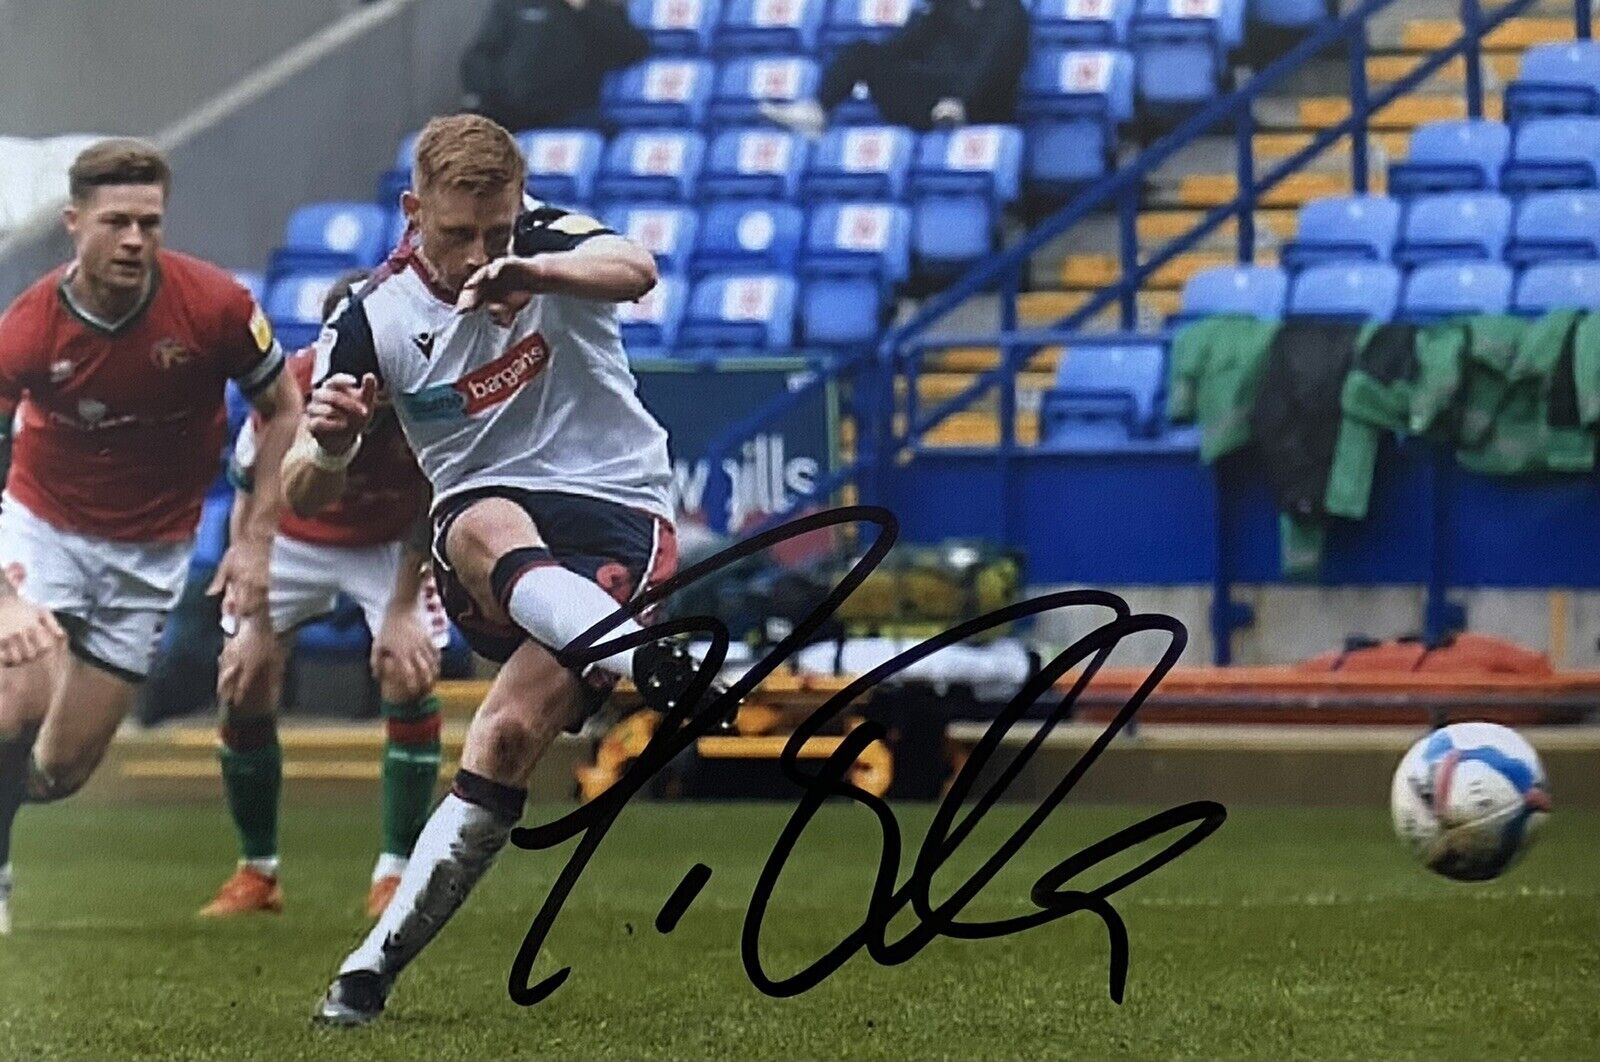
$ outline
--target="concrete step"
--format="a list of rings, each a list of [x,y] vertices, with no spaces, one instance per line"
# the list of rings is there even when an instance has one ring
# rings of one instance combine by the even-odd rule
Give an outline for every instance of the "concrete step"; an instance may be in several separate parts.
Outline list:
[[[1413,94],[1402,96],[1371,116],[1369,128],[1412,131],[1418,126],[1432,122],[1467,117],[1466,100],[1458,94],[1444,95]],[[1301,100],[1297,109],[1300,128],[1322,130],[1338,125],[1349,117],[1351,110],[1348,99],[1339,97],[1318,97]],[[1500,94],[1486,94],[1483,101],[1485,117],[1499,118],[1502,113]]]
[[[1506,20],[1484,38],[1485,50],[1511,51],[1525,49],[1536,44],[1573,39],[1575,34],[1573,18],[1565,17],[1519,17]],[[1461,35],[1460,18],[1415,19],[1407,24],[1402,39],[1402,47],[1407,51],[1428,52],[1447,47]]]
[[[964,412],[951,415],[923,438],[923,445],[931,447],[993,447],[999,444],[1000,436],[998,419],[994,414],[985,412]],[[1038,416],[1036,412],[1018,412],[1016,420],[1016,434],[1018,443],[1024,445],[1036,445],[1038,440]]]
[[[1137,232],[1142,245],[1163,243],[1189,232],[1205,215],[1207,211],[1199,209],[1157,209],[1141,212],[1136,223]],[[1278,240],[1292,238],[1296,228],[1297,211],[1286,208],[1265,208],[1255,211],[1255,222],[1259,239],[1266,233]],[[1230,217],[1213,230],[1211,241],[1232,243],[1236,239],[1237,219]]]
[[[1145,291],[1178,291],[1187,280],[1200,271],[1236,262],[1237,258],[1233,252],[1207,251],[1180,254],[1167,261],[1147,278]],[[1115,282],[1120,273],[1115,257],[1100,255],[1074,255],[1063,261],[1061,287],[1095,290]],[[1257,255],[1257,262],[1267,265],[1276,261],[1276,254],[1264,252]]]
[[[1428,53],[1402,52],[1371,56],[1366,65],[1368,81],[1374,85],[1389,84],[1400,80],[1414,70]],[[1482,57],[1482,71],[1486,85],[1493,86],[1502,85],[1516,77],[1522,54],[1518,52],[1485,52]],[[1457,55],[1438,70],[1423,84],[1423,89],[1448,86],[1458,91],[1465,82],[1465,59]]]
[[[1268,207],[1300,207],[1310,200],[1332,195],[1349,194],[1351,187],[1349,174],[1299,172],[1287,176],[1260,197],[1260,205]],[[1206,208],[1229,203],[1237,193],[1237,175],[1225,173],[1193,175],[1184,180],[1177,190],[1175,206],[1187,208]]]
[[[955,348],[928,356],[926,363],[933,370],[946,372],[975,373],[987,371],[1000,365],[1000,353],[998,348],[986,347]],[[1042,373],[1053,378],[1060,356],[1060,347],[1043,348],[1029,359],[1024,371]]]
[[[1260,173],[1260,163],[1284,159],[1305,148],[1317,134],[1293,130],[1256,133],[1253,143]],[[1380,149],[1384,158],[1391,161],[1404,159],[1408,152],[1410,131],[1369,131],[1369,155],[1375,155]],[[1339,139],[1325,149],[1320,158],[1338,158],[1347,166],[1350,152],[1350,139],[1346,136]]]
[[[917,380],[918,403],[925,409],[956,397],[964,392],[972,385],[979,373],[971,371],[933,371],[919,373]],[[1037,393],[1053,385],[1054,374],[1046,370],[1029,370],[1017,373],[1017,385],[1019,392]],[[992,410],[999,401],[998,389],[991,387],[974,402],[973,410]],[[896,382],[901,396],[905,391],[905,382],[903,378]]]

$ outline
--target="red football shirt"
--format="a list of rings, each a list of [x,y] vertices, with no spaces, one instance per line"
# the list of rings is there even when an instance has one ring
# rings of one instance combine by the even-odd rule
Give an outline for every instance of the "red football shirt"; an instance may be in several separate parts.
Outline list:
[[[207,487],[216,475],[225,439],[224,384],[233,377],[248,396],[270,385],[283,365],[282,352],[252,296],[227,272],[192,257],[162,250],[145,301],[115,328],[87,319],[65,294],[66,267],[55,270],[24,292],[0,318],[0,402],[21,402],[22,422],[14,445],[8,490],[44,521],[64,529],[118,541],[181,541],[193,535]]]
[[[347,471],[345,492],[334,502],[308,519],[297,516],[287,507],[283,507],[279,530],[291,538],[310,543],[343,546],[373,545],[401,540],[427,511],[431,489],[420,471],[391,406],[383,404],[362,442],[361,448]],[[287,364],[303,394],[309,397],[315,365],[314,349],[308,348],[289,357]]]

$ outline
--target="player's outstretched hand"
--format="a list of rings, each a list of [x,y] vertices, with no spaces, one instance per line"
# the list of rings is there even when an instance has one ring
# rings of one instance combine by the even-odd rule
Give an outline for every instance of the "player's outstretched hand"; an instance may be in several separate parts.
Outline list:
[[[33,604],[12,593],[0,600],[0,666],[15,667],[38,660],[65,641],[65,633],[50,611]]]
[[[370,423],[376,408],[378,389],[376,377],[368,372],[358,383],[350,374],[339,373],[330,376],[314,389],[305,409],[308,431],[326,453],[341,454],[347,452]]]
[[[414,700],[427,694],[438,678],[440,667],[440,653],[417,615],[416,609],[408,605],[389,608],[371,648],[370,665],[373,676],[381,683],[396,688],[401,700]]]
[[[457,302],[457,312],[467,312],[485,306],[495,322],[508,327],[511,321],[541,288],[541,277],[538,264],[532,259],[512,256],[496,259],[475,272],[463,286]]]

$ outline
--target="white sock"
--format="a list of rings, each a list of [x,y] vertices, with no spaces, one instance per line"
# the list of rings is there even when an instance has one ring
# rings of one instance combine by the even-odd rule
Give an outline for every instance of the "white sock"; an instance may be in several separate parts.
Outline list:
[[[250,858],[241,860],[241,864],[250,868],[265,876],[275,879],[278,875],[279,869],[279,857],[275,855],[270,857]]]
[[[391,978],[399,973],[443,927],[509,839],[511,825],[497,819],[488,809],[448,793],[426,824],[414,848],[392,902],[361,944],[348,956],[338,972],[372,971]]]
[[[540,642],[558,650],[570,644],[596,624],[617,612],[619,604],[596,584],[565,568],[554,564],[528,569],[514,584],[508,604],[508,611],[515,622]],[[631,649],[610,655],[592,665],[620,677],[632,677],[633,653]],[[594,641],[596,645],[643,629],[631,619],[626,619]]]
[[[408,863],[408,858],[390,853],[381,853],[374,868],[371,881],[375,882],[386,877],[403,875]]]

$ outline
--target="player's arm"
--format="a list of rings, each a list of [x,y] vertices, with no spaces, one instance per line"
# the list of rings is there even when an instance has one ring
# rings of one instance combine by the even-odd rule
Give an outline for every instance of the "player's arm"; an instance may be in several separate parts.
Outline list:
[[[294,512],[302,517],[311,516],[339,498],[345,490],[347,469],[359,450],[360,440],[374,414],[380,377],[371,330],[364,305],[354,301],[333,324],[324,329],[316,344],[315,386],[282,467],[282,492]]]
[[[429,558],[427,541],[430,524],[424,514],[405,541],[382,626],[374,639],[370,660],[371,671],[379,681],[401,689],[411,698],[422,696],[438,678],[440,654],[419,616],[418,603]]]
[[[8,570],[0,574],[0,667],[18,666],[36,660],[65,641],[66,635],[50,611],[35,605],[20,596],[13,581],[21,573]],[[34,348],[33,336],[18,323],[18,316],[13,309],[0,316],[0,401],[3,405],[9,440],[11,419],[23,395],[28,352]]]
[[[279,469],[299,421],[301,405],[298,391],[291,376],[281,371],[282,351],[277,352],[279,368],[270,379],[245,389],[256,418],[256,458],[253,490],[246,495],[247,501],[237,500],[230,517],[230,542],[208,592],[222,594],[221,612],[226,616],[243,617],[257,614],[266,608],[271,544],[277,528],[281,493]]]
[[[468,311],[480,305],[495,307],[535,293],[548,293],[606,302],[625,302],[640,299],[654,287],[658,278],[655,258],[648,250],[588,217],[551,208],[541,208],[519,218],[513,255],[494,261],[477,272],[464,286],[457,308]]]

